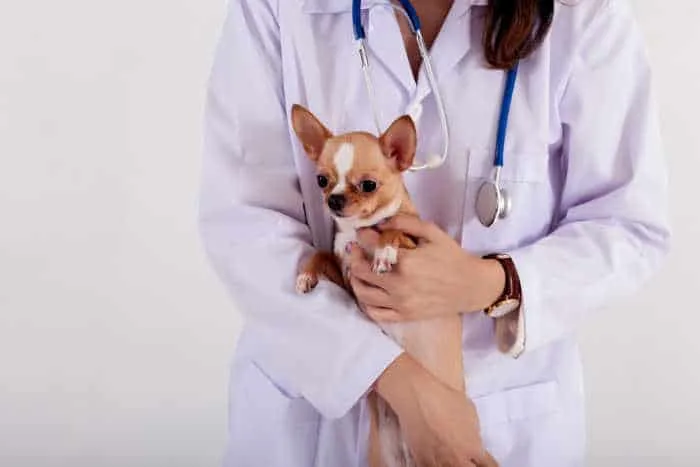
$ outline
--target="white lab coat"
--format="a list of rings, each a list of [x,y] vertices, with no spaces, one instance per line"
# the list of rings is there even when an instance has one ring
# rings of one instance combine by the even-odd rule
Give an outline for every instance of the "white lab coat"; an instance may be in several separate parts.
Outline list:
[[[625,0],[581,0],[575,7],[558,3],[551,33],[541,48],[521,65],[512,107],[502,179],[514,202],[511,217],[486,230],[474,216],[476,187],[491,174],[498,115],[505,73],[485,67],[481,47],[483,0],[456,0],[430,54],[445,102],[451,133],[449,160],[441,169],[406,175],[407,186],[422,216],[435,222],[473,253],[503,251],[513,256],[523,284],[525,351],[517,360],[496,350],[492,320],[480,313],[465,314],[463,347],[469,394],[478,408],[485,444],[504,467],[565,467],[582,465],[585,441],[581,366],[573,334],[585,314],[639,288],[656,267],[668,246],[665,170],[650,86],[650,73],[639,31]],[[359,313],[346,292],[327,282],[304,297],[294,291],[299,263],[316,248],[331,248],[332,226],[315,183],[314,168],[291,133],[288,112],[293,103],[304,104],[334,131],[373,130],[373,120],[352,35],[351,0],[231,0],[211,77],[206,114],[206,137],[201,202],[201,233],[211,261],[246,318],[233,365],[230,395],[230,435],[225,464],[238,467],[358,467],[366,465],[367,413],[362,395],[401,349]],[[441,139],[434,97],[423,72],[414,83],[395,16],[384,0],[363,1],[374,84],[385,125],[404,112],[417,119],[420,157],[441,150]]]

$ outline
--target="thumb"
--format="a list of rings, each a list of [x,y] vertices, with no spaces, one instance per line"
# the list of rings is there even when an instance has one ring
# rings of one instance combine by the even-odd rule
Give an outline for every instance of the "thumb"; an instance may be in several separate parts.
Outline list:
[[[350,262],[353,263],[364,260],[364,252],[357,241],[350,241],[345,246],[345,251],[349,256]]]
[[[485,451],[483,457],[476,462],[476,466],[479,467],[498,467],[499,465],[497,461],[493,458],[489,452]]]
[[[438,227],[432,223],[424,221],[415,216],[400,214],[379,225],[380,230],[397,230],[417,239],[432,242],[437,242],[446,234]]]

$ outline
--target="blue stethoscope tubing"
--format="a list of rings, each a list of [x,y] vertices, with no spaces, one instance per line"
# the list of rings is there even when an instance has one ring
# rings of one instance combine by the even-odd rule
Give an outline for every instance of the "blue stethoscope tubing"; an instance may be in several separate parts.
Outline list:
[[[518,74],[518,63],[507,71],[504,92],[499,115],[497,133],[493,177],[480,188],[477,194],[477,216],[483,225],[489,227],[495,224],[497,220],[505,217],[510,209],[510,199],[500,185],[500,173],[504,164],[505,144],[512,101]],[[421,24],[417,13],[410,0],[399,0],[401,7],[390,5],[405,15],[416,39],[426,73],[436,101],[440,118],[443,135],[443,148],[441,156],[431,156],[425,164],[410,167],[410,171],[418,171],[426,169],[439,167],[445,163],[449,149],[449,130],[442,98],[437,85],[428,51],[421,32]],[[362,21],[362,0],[353,0],[352,7],[352,16],[354,37],[357,43],[366,85],[373,112],[377,130],[381,133],[381,124],[370,73],[368,53],[365,42],[366,34]]]
[[[503,167],[504,163],[505,141],[506,140],[508,124],[513,96],[518,72],[518,64],[517,63],[512,68],[508,70],[506,77],[506,83],[499,117],[497,133],[495,167]]]
[[[388,5],[405,15],[408,20],[411,29],[417,42],[427,79],[435,97],[441,126],[443,143],[441,155],[431,155],[423,165],[414,165],[408,170],[415,171],[439,167],[446,161],[449,150],[449,130],[443,101],[437,85],[437,80],[434,73],[428,50],[422,35],[420,21],[415,9],[409,0],[400,0],[401,7],[392,3]],[[376,104],[376,100],[370,72],[368,53],[365,42],[366,36],[365,30],[362,24],[361,0],[353,0],[352,10],[353,32],[358,48],[365,83],[371,104],[376,127],[378,133],[382,133],[382,124],[379,110]]]
[[[475,205],[476,216],[484,227],[491,227],[510,213],[512,206],[512,198],[501,185],[500,175],[505,161],[505,145],[511,107],[518,71],[518,63],[507,71],[505,87],[499,115],[498,124],[493,174],[491,179],[484,181],[477,191]]]
[[[364,40],[366,36],[364,28],[362,24],[361,11],[362,0],[353,0],[352,10],[353,20],[353,25],[355,37],[356,40]],[[420,21],[417,12],[409,0],[400,0],[401,5],[411,25],[414,34],[422,29],[421,28]]]

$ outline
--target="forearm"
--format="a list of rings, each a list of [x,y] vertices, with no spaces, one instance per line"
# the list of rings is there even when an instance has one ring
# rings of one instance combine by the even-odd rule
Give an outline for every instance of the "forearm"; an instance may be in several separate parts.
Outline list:
[[[210,216],[202,220],[202,238],[212,264],[246,318],[247,331],[255,336],[253,359],[275,383],[288,393],[303,396],[327,418],[336,418],[347,412],[370,387],[381,372],[402,351],[397,345],[357,311],[356,305],[345,290],[324,281],[313,293],[301,297],[294,288],[299,260],[313,249],[308,242],[308,233],[303,225],[279,213],[243,205],[240,209],[232,206],[222,219]]]
[[[400,348],[376,327],[357,312],[356,305],[344,290],[326,283],[307,296],[299,296],[295,290],[295,281],[300,262],[313,251],[311,231],[307,222],[282,87],[279,26],[272,3],[262,0],[241,0],[229,3],[229,10],[217,51],[209,84],[204,127],[205,140],[200,199],[200,229],[203,243],[213,266],[246,318],[246,332],[253,339],[251,359],[280,387],[291,394],[303,396],[327,418],[339,417],[346,413],[369,388],[379,374],[400,353]],[[266,70],[245,86],[238,86],[240,70]]]
[[[652,226],[631,222],[592,220],[564,225],[545,238],[531,245],[509,252],[517,268],[522,286],[522,306],[519,311],[518,326],[527,344],[524,350],[528,351],[573,333],[588,313],[629,295],[648,281],[662,259],[668,247],[668,232],[662,225]]]

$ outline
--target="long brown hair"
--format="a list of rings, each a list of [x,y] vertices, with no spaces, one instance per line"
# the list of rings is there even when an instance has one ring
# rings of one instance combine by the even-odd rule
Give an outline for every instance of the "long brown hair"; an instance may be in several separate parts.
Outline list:
[[[491,66],[501,69],[509,69],[519,60],[525,58],[538,48],[548,33],[552,22],[554,11],[554,0],[489,0],[485,21],[483,44],[485,58]]]

